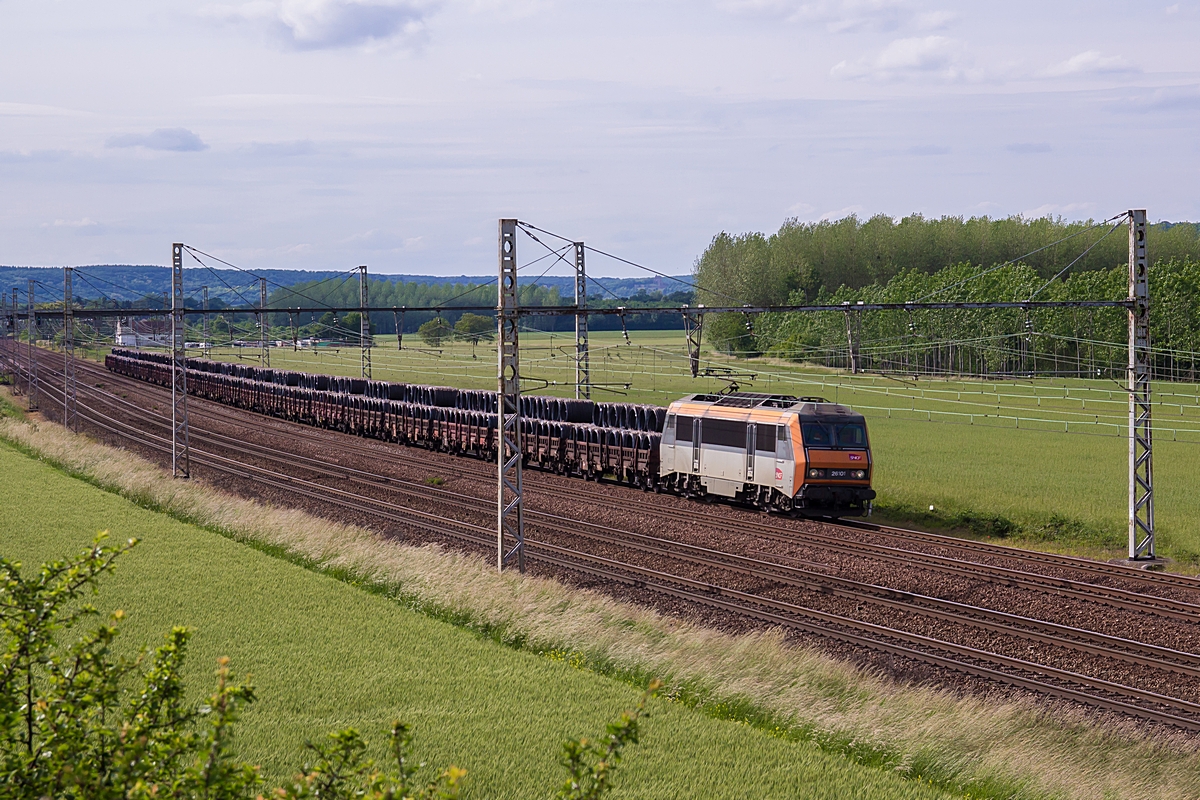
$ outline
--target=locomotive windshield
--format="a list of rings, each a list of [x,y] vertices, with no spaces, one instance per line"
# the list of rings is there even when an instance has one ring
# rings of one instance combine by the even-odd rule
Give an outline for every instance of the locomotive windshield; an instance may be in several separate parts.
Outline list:
[[[821,448],[864,448],[868,445],[865,426],[859,422],[840,423],[804,422],[801,427],[805,446]]]

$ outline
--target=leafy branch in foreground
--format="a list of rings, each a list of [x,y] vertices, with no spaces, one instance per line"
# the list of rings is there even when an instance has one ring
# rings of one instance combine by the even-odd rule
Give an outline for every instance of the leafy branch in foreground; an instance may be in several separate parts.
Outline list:
[[[645,708],[648,701],[663,686],[660,681],[654,679],[643,694],[636,707],[630,711],[623,712],[618,720],[607,725],[606,736],[603,740],[573,739],[564,743],[562,762],[571,775],[560,790],[558,796],[564,800],[596,800],[612,789],[612,772],[621,759],[625,746],[639,742],[639,721],[646,716]]]
[[[148,800],[156,797],[183,800],[250,800],[263,784],[257,768],[235,758],[231,730],[242,708],[256,699],[251,685],[235,681],[226,658],[219,659],[215,692],[202,702],[187,704],[181,672],[190,633],[177,626],[149,659],[144,648],[133,659],[117,655],[113,648],[124,613],[119,610],[70,645],[59,645],[58,634],[100,614],[85,598],[97,591],[99,578],[112,571],[115,560],[138,544],[133,539],[118,547],[106,546],[103,533],[76,559],[46,563],[35,575],[23,574],[21,563],[0,559],[0,755],[0,800],[35,800],[60,796],[84,800]],[[452,766],[423,781],[417,777],[424,765],[412,761],[412,729],[398,721],[392,726],[389,754],[396,767],[389,773],[366,756],[367,744],[355,729],[345,729],[307,746],[308,759],[292,783],[271,793],[281,800],[312,798],[330,800],[457,800],[466,771]],[[649,697],[660,687],[655,680],[636,708],[608,726],[605,741],[571,740],[564,744],[564,761],[572,776],[559,794],[563,798],[597,799],[612,788],[612,772],[627,745],[638,742],[638,723]]]

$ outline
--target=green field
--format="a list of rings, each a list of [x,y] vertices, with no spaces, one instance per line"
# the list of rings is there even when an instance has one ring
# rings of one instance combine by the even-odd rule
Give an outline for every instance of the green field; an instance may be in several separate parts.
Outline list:
[[[1118,554],[1124,546],[1127,494],[1125,420],[1127,415],[1125,393],[1113,380],[955,380],[848,374],[765,359],[736,360],[704,350],[702,365],[731,377],[747,390],[821,396],[856,407],[869,418],[876,469],[877,511],[883,518],[1009,537],[1038,546],[1098,554]],[[1200,568],[1200,493],[1193,491],[1200,464],[1200,389],[1191,383],[1155,385],[1156,520],[1160,553],[1178,559],[1182,568]],[[675,331],[634,331],[629,345],[619,332],[598,332],[591,335],[593,398],[600,400],[664,404],[686,393],[716,391],[728,384],[724,378],[690,376],[682,333]],[[393,337],[379,337],[372,353],[373,375],[377,379],[495,389],[495,346],[451,342],[433,350],[409,333],[400,352]],[[573,335],[526,331],[521,341],[524,391],[572,397],[574,390]],[[291,348],[273,348],[270,361],[274,367],[346,375],[360,374],[357,348],[292,352]],[[258,350],[215,350],[215,359],[258,363]]]
[[[638,691],[629,685],[500,644],[404,608],[389,599],[304,569],[213,533],[143,509],[64,474],[5,445],[0,445],[0,539],[3,556],[31,565],[81,549],[101,527],[118,539],[137,536],[143,543],[124,558],[99,597],[101,609],[121,607],[130,615],[122,636],[125,646],[158,641],[175,623],[196,629],[188,670],[190,689],[198,695],[208,689],[217,657],[229,654],[237,671],[251,674],[262,698],[245,715],[236,738],[238,748],[274,782],[291,775],[304,740],[353,724],[380,745],[390,722],[397,717],[416,725],[418,757],[433,765],[456,764],[469,770],[466,797],[549,797],[565,774],[557,764],[558,744],[567,737],[600,733],[605,722],[636,701]],[[618,797],[930,798],[944,796],[927,786],[821,752],[814,744],[787,742],[747,726],[722,721],[665,701],[654,701],[641,745],[631,750],[619,773]]]

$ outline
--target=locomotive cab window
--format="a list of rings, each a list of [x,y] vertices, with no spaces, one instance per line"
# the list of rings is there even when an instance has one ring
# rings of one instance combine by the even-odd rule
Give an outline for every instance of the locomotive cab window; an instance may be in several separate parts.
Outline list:
[[[670,413],[666,419],[663,429],[662,438],[662,442],[667,445],[674,445],[676,438],[676,415]]]
[[[820,423],[804,423],[802,426],[802,435],[805,445],[811,447],[828,447],[832,445],[829,427]]]
[[[867,439],[865,427],[862,423],[837,423],[829,424],[813,422],[807,422],[802,425],[802,435],[806,446],[820,448],[867,448]]]
[[[693,417],[680,415],[676,419],[676,436],[675,438],[677,442],[684,442],[691,443],[693,436]]]
[[[866,432],[865,427],[861,424],[853,423],[834,425],[836,445],[840,447],[850,447],[863,448],[867,446]]]

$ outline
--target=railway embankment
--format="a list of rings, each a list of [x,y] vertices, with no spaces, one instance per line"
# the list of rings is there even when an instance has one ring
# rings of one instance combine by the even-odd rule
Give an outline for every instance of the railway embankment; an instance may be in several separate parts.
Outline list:
[[[725,631],[545,579],[496,574],[487,562],[471,554],[402,544],[356,525],[340,524],[303,512],[220,492],[198,481],[186,485],[170,479],[153,463],[65,432],[51,424],[31,424],[10,418],[0,421],[0,436],[96,485],[313,569],[368,588],[431,616],[468,628],[493,641],[636,683],[653,674],[666,676],[674,699],[713,716],[736,719],[780,738],[814,743],[828,753],[934,782],[940,787],[977,796],[1193,796],[1199,789],[1195,740],[1190,735],[1095,718],[1083,710],[1058,705],[1050,712],[1033,697],[1008,694],[992,699],[897,682],[789,640],[780,630]]]

